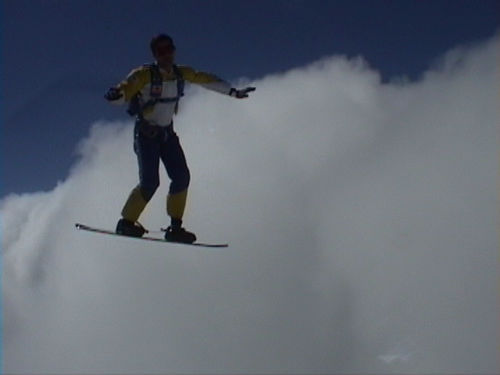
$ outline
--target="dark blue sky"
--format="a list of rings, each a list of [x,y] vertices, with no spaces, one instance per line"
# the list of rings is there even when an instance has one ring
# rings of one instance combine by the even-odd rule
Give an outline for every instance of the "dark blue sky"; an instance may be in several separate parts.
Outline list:
[[[106,1],[4,0],[2,4],[2,107],[2,172],[0,195],[52,189],[57,182],[66,176],[75,158],[74,150],[77,142],[87,134],[89,126],[96,120],[127,119],[124,109],[110,106],[101,97],[106,89],[120,80],[134,67],[150,60],[149,41],[153,33],[166,32],[173,36],[177,45],[177,61],[201,70],[211,71],[228,80],[235,80],[242,76],[253,79],[306,64],[327,55],[340,54],[351,56],[362,55],[374,69],[380,71],[384,80],[405,75],[414,81],[439,56],[448,49],[464,43],[476,42],[491,36],[498,30],[499,1],[474,0],[432,1],[385,1],[245,0],[176,1],[126,0]]]

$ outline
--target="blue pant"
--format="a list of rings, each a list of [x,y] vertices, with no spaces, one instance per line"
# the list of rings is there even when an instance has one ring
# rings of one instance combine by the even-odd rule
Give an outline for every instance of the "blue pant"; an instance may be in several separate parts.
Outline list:
[[[171,125],[167,128],[157,127],[150,127],[137,121],[134,131],[134,150],[138,159],[140,181],[139,186],[144,199],[148,202],[154,194],[160,184],[159,175],[159,162],[161,160],[171,181],[169,189],[169,194],[175,194],[186,190],[189,184],[190,178],[190,174],[183,151],[178,138]]]

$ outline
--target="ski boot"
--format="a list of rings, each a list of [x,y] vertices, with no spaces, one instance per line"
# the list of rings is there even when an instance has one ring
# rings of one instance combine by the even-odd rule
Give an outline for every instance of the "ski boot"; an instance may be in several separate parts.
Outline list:
[[[190,244],[196,241],[196,237],[195,234],[185,230],[179,223],[175,223],[175,224],[168,227],[165,231],[165,240],[171,242],[177,242],[186,243]]]
[[[135,223],[125,219],[123,218],[118,221],[116,229],[116,233],[122,235],[134,237],[141,237],[147,232],[145,228],[139,223]]]

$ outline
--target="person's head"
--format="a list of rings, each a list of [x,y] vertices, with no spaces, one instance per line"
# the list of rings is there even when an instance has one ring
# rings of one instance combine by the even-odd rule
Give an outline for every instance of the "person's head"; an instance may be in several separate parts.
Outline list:
[[[176,47],[175,46],[172,38],[165,34],[160,34],[153,37],[150,43],[150,47],[153,55],[160,65],[168,65],[173,64]]]

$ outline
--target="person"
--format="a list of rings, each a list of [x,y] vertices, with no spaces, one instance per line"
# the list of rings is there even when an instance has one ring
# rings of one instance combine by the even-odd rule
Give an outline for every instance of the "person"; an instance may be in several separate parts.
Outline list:
[[[173,116],[177,113],[179,100],[183,93],[184,81],[200,85],[207,89],[239,99],[247,98],[250,91],[255,91],[254,87],[239,89],[233,88],[230,84],[213,74],[197,71],[188,66],[179,66],[174,63],[176,49],[173,39],[164,33],[153,37],[150,43],[151,51],[155,59],[154,64],[147,64],[132,70],[126,79],[106,92],[105,99],[116,104],[129,104],[128,112],[136,117],[134,131],[134,150],[137,156],[139,167],[139,184],[133,188],[124,205],[116,229],[116,233],[140,238],[146,231],[138,221],[139,217],[159,186],[159,165],[161,160],[171,181],[166,201],[166,209],[171,222],[165,233],[166,241],[192,243],[196,241],[196,235],[182,227],[190,175],[185,156],[178,137],[173,128]]]

